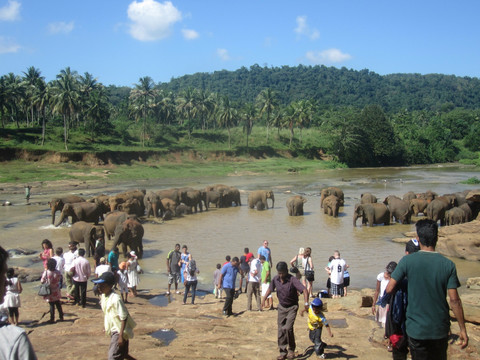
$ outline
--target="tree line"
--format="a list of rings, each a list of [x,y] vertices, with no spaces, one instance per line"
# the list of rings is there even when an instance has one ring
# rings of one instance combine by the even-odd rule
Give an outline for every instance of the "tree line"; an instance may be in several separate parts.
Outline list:
[[[149,76],[141,77],[133,87],[104,86],[90,72],[81,75],[68,67],[60,71],[55,80],[46,82],[39,69],[30,66],[21,76],[10,73],[0,77],[0,115],[2,127],[41,127],[41,145],[45,143],[47,129],[62,129],[64,146],[68,150],[70,132],[74,130],[84,133],[93,141],[108,133],[119,143],[130,144],[132,136],[143,147],[156,147],[162,134],[172,130],[183,131],[188,138],[195,132],[225,131],[231,148],[232,128],[241,128],[247,151],[249,147],[249,137],[254,126],[265,129],[264,145],[268,146],[271,136],[284,140],[290,148],[321,149],[350,166],[384,166],[455,161],[459,158],[476,158],[480,145],[477,134],[480,127],[480,112],[477,106],[480,95],[480,80],[439,75],[426,76],[401,74],[382,77],[368,71],[357,71],[322,67],[264,68],[255,65],[249,69],[244,68],[231,72],[222,71],[211,74],[196,74],[157,84]],[[302,138],[305,129],[317,132],[322,141],[313,143]],[[280,137],[280,131],[289,135]],[[411,79],[418,81],[414,87]]]

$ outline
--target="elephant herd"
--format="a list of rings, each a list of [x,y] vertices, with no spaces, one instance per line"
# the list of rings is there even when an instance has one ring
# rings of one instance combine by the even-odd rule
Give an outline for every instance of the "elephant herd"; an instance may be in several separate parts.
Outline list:
[[[370,193],[361,194],[361,202],[355,206],[353,221],[355,227],[357,218],[362,216],[362,223],[371,226],[375,224],[382,224],[387,225],[395,221],[404,224],[411,224],[411,216],[418,216],[422,214],[431,220],[440,221],[441,226],[458,224],[470,221],[478,216],[480,209],[479,203],[467,200],[467,195],[471,190],[465,190],[467,191],[450,194],[439,195],[431,190],[424,193],[417,193],[410,191],[401,198],[394,195],[387,196],[382,204],[377,202],[377,197]]]

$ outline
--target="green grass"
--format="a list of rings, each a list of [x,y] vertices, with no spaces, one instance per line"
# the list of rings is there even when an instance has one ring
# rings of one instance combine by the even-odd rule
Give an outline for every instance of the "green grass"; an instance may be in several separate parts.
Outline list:
[[[475,185],[480,184],[480,179],[476,178],[478,177],[473,177],[471,178],[470,178],[466,180],[460,182],[460,183],[470,185]]]

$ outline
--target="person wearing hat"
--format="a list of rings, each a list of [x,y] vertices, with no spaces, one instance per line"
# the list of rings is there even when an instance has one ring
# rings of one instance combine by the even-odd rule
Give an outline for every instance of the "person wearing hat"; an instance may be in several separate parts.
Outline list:
[[[119,359],[133,359],[129,354],[129,340],[134,337],[133,329],[136,325],[128,311],[121,297],[113,289],[115,282],[114,274],[110,272],[105,272],[97,279],[91,281],[97,285],[101,296],[100,304],[104,315],[104,321],[105,333],[111,337],[111,340],[108,355],[108,360]]]
[[[119,264],[119,268],[117,271],[116,276],[118,289],[120,290],[121,297],[125,304],[129,303],[128,302],[128,292],[129,294],[128,285],[127,263],[127,262],[124,261]]]
[[[330,337],[333,337],[333,334],[329,325],[322,311],[323,307],[323,303],[321,299],[317,297],[313,299],[308,310],[308,318],[307,322],[309,330],[309,336],[310,340],[314,343],[314,349],[316,354],[318,358],[325,358],[324,350],[327,344],[322,342],[321,338],[323,326],[325,326],[329,333]],[[301,310],[301,316],[302,316],[306,309]]]
[[[128,287],[131,291],[132,292],[132,296],[137,296],[137,286],[139,283],[138,268],[140,268],[138,264],[136,253],[132,251],[127,255],[128,259],[128,260],[126,264],[127,266],[127,273]]]
[[[95,272],[96,278],[99,278],[103,273],[108,271],[111,272],[112,272],[111,266],[109,264],[108,265],[105,257],[101,257],[99,261],[99,265],[95,268]]]

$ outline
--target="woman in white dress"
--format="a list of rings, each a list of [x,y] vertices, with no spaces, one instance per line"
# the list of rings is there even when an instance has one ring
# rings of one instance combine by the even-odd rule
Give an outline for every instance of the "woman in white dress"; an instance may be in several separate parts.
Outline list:
[[[132,292],[132,296],[137,296],[137,292],[136,288],[139,283],[139,278],[138,274],[142,272],[138,264],[137,257],[134,251],[132,251],[128,254],[127,271],[128,283],[128,287]]]
[[[22,287],[18,277],[14,277],[14,269],[10,267],[7,271],[7,278],[5,283],[6,287],[6,290],[3,307],[8,308],[9,315],[9,319],[10,323],[14,325],[18,325],[19,319],[19,313],[18,309],[21,305],[20,300],[20,295],[19,295],[22,291]]]

